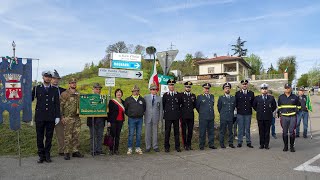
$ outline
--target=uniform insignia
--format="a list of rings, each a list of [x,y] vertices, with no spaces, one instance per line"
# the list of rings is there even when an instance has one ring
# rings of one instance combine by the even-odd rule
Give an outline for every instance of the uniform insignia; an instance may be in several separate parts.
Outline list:
[[[143,103],[140,99],[139,104],[143,104]]]

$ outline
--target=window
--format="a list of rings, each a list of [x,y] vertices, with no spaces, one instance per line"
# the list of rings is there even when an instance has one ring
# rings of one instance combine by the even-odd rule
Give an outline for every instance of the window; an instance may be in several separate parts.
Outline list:
[[[208,74],[214,74],[214,67],[208,67]]]

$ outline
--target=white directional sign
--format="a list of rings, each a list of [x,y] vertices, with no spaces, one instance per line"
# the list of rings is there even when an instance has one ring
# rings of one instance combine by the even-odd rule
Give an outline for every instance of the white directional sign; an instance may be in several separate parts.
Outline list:
[[[114,87],[115,85],[115,78],[113,77],[109,78],[109,77],[105,79],[105,86],[108,87]]]
[[[168,51],[158,52],[157,55],[157,57],[163,70],[163,73],[164,71],[166,75],[167,73],[168,75],[169,69],[172,63],[176,57],[179,51],[177,50],[170,50]]]
[[[107,77],[125,78],[134,79],[143,79],[143,71],[124,70],[118,69],[117,69],[99,68],[98,76]]]
[[[162,85],[161,83],[161,90],[160,88],[161,92],[160,90],[160,96],[163,97],[163,96],[166,92],[170,92],[169,91],[168,85]]]
[[[141,62],[141,56],[140,54],[136,54],[120,53],[112,53],[112,60],[123,61],[128,61]]]

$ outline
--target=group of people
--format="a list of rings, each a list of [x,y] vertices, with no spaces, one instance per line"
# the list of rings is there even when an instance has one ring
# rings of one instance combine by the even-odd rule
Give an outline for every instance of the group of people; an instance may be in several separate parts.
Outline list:
[[[180,93],[175,90],[175,80],[171,79],[167,82],[169,90],[161,97],[157,95],[159,87],[153,84],[149,87],[150,93],[141,97],[139,88],[136,84],[132,89],[132,94],[123,101],[123,92],[120,88],[114,91],[114,98],[109,101],[107,117],[88,117],[87,121],[90,131],[91,153],[95,155],[105,154],[102,149],[104,128],[106,124],[111,134],[113,145],[109,147],[109,154],[119,154],[119,144],[121,131],[126,115],[128,119],[128,134],[127,155],[134,153],[141,154],[152,151],[159,152],[158,137],[158,124],[162,116],[165,123],[165,131],[164,148],[165,152],[170,152],[170,138],[172,125],[176,151],[181,153],[180,142],[180,126],[183,148],[187,151],[193,149],[191,141],[193,136],[194,122],[194,108],[199,114],[199,149],[204,150],[208,138],[208,148],[217,149],[214,145],[215,115],[214,108],[215,104],[214,95],[210,93],[211,83],[202,84],[203,93],[197,96],[191,92],[193,83],[189,81],[184,83],[185,91]],[[303,87],[299,89],[299,96],[292,94],[291,84],[285,84],[284,94],[279,95],[278,103],[268,90],[268,85],[264,83],[260,87],[261,95],[255,96],[253,91],[248,89],[249,80],[241,80],[241,88],[234,96],[230,94],[231,84],[227,82],[221,86],[224,94],[218,98],[217,108],[220,115],[219,142],[221,148],[226,148],[225,137],[228,130],[228,146],[234,149],[234,124],[238,125],[237,147],[242,148],[244,134],[247,147],[253,148],[250,130],[253,108],[257,113],[257,119],[259,130],[260,149],[269,149],[270,133],[270,127],[274,124],[276,116],[280,117],[280,121],[283,131],[284,151],[288,151],[290,142],[290,151],[295,152],[294,144],[295,138],[299,136],[299,128],[302,117],[304,126],[303,137],[307,137],[308,110],[306,106],[306,98]],[[73,77],[69,81],[69,86],[67,90],[59,86],[60,76],[55,69],[54,72],[46,71],[42,72],[43,84],[34,87],[32,93],[32,100],[37,99],[35,114],[38,153],[39,157],[38,163],[51,162],[50,150],[54,128],[57,135],[59,154],[69,161],[71,157],[84,157],[79,151],[79,138],[81,123],[79,115],[79,93],[77,89],[77,81]],[[145,151],[142,150],[141,141],[143,122],[145,127]],[[100,94],[102,87],[99,83],[94,83],[93,94]],[[276,137],[272,127],[272,136]],[[297,125],[297,133],[294,133]]]

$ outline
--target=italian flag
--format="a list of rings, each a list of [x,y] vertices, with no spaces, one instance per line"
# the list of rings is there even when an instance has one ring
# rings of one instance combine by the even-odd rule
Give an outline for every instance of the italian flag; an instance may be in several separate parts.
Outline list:
[[[148,88],[150,88],[151,84],[156,84],[158,88],[159,91],[159,82],[157,73],[156,64],[156,60],[154,60],[154,63],[153,68],[151,72],[151,76],[149,80]]]
[[[287,66],[284,72],[287,73],[288,72],[288,68]]]

